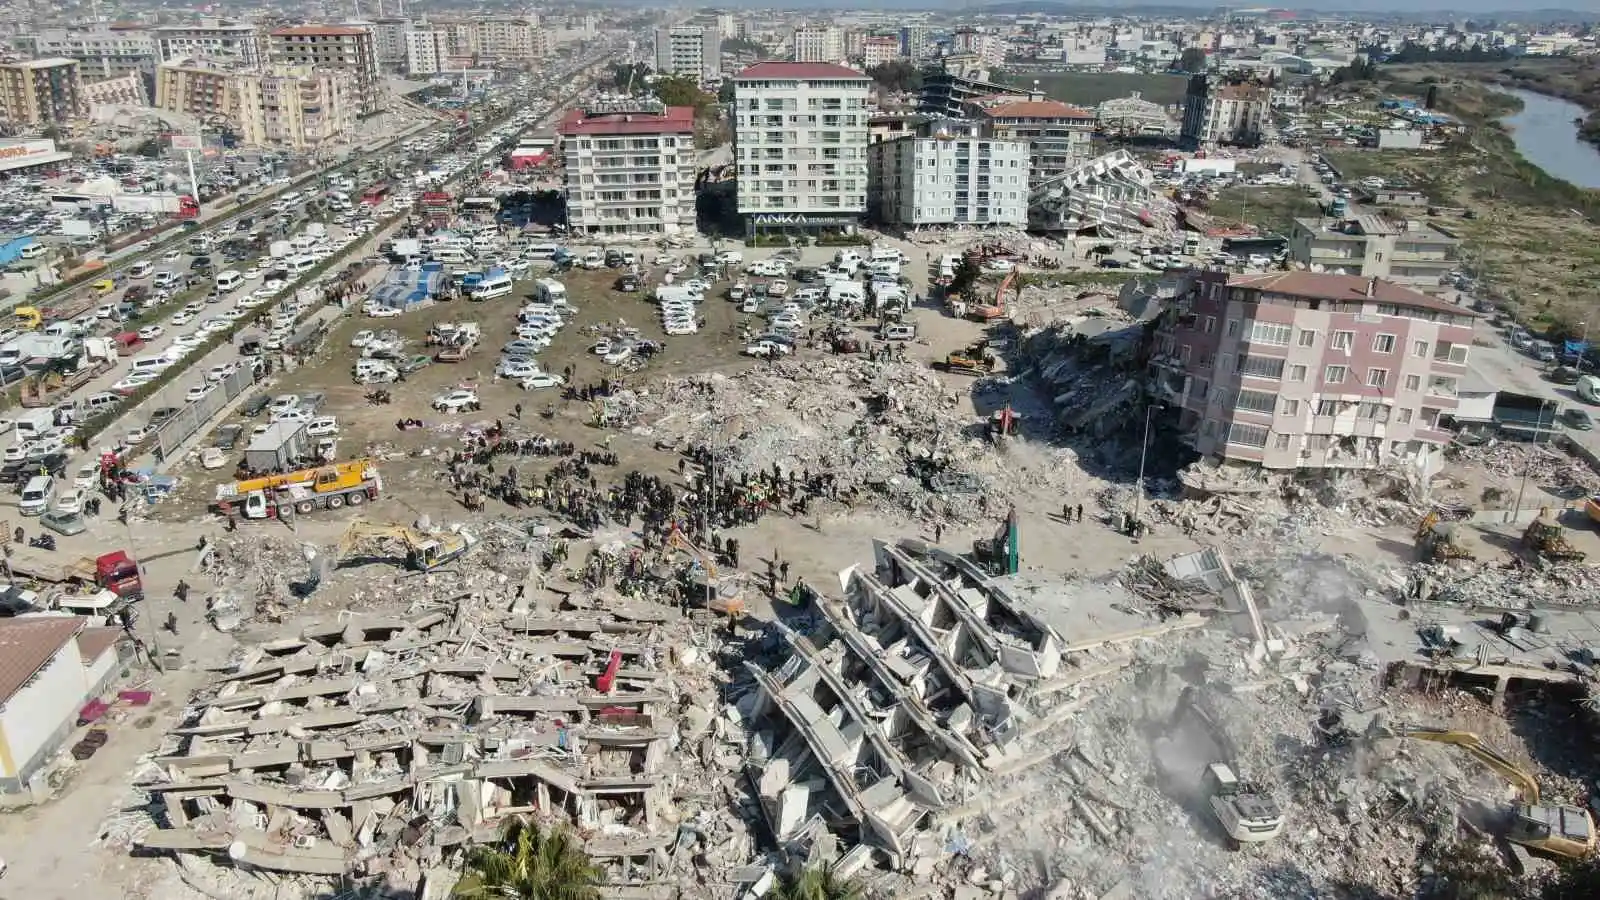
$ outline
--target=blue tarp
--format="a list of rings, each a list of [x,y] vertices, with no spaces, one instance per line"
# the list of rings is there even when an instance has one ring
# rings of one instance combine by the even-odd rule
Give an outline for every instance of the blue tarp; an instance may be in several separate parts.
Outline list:
[[[385,281],[381,282],[370,294],[370,301],[376,305],[392,308],[404,309],[424,302],[440,290],[444,277],[440,268],[431,265],[424,265],[420,271],[403,269],[391,271]]]

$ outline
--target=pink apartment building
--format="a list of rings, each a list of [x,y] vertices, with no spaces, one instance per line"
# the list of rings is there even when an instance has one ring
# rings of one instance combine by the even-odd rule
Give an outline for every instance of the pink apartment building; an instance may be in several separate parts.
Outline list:
[[[1428,462],[1452,436],[1439,423],[1455,409],[1472,341],[1472,312],[1394,283],[1364,277],[1298,271],[1249,275],[1201,271],[1159,323],[1152,351],[1157,396],[1178,411],[1179,424],[1196,451],[1208,458],[1275,469],[1372,467],[1390,461]]]

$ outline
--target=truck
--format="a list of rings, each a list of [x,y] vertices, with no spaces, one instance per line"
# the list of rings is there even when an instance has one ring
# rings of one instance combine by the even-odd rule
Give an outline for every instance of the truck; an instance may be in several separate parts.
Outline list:
[[[271,242],[269,249],[269,257],[274,260],[280,260],[287,259],[290,255],[292,251],[292,244],[287,240],[276,240]]]
[[[110,338],[88,338],[83,340],[83,350],[77,361],[75,368],[67,372],[47,375],[25,381],[20,387],[20,401],[22,406],[32,408],[53,405],[63,394],[69,394],[99,375],[109,371],[115,364],[118,354],[116,343]]]
[[[413,256],[420,256],[422,251],[420,240],[412,238],[406,239],[397,239],[392,242],[390,256],[395,259],[403,260]]]
[[[359,506],[380,497],[383,489],[381,477],[373,461],[369,459],[356,460],[247,479],[218,486],[214,507],[220,514],[254,520],[294,517],[319,510]]]
[[[142,595],[143,587],[136,561],[124,550],[112,551],[96,557],[83,556],[74,560],[66,555],[12,543],[6,563],[14,577],[31,578],[54,584],[85,583],[114,591],[119,597],[130,598]]]
[[[1334,218],[1341,218],[1348,214],[1348,203],[1346,199],[1335,197],[1327,202],[1326,206],[1327,216]]]
[[[119,212],[135,214],[163,214],[181,216],[189,206],[193,206],[197,215],[198,207],[191,196],[172,193],[154,193],[150,194],[117,194],[112,196],[112,208]]]
[[[267,472],[291,469],[295,461],[309,454],[312,444],[305,432],[307,423],[286,421],[273,424],[265,431],[250,441],[245,451],[244,466],[249,470]]]

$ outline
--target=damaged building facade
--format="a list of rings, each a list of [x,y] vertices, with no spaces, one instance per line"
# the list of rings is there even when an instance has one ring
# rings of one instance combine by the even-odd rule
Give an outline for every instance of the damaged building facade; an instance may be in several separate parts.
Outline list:
[[[1151,350],[1151,394],[1173,412],[1187,443],[1209,460],[1279,469],[1316,468],[1371,468],[1404,461],[1427,473],[1438,465],[1438,454],[1451,438],[1442,422],[1456,407],[1472,344],[1472,312],[1405,287],[1374,278],[1301,271],[1243,275],[1199,271],[1160,319]]]
[[[1152,173],[1125,150],[1119,149],[1078,164],[1053,177],[1035,181],[1029,192],[1028,210],[1030,230],[1052,233],[1094,231],[1108,237],[1141,233],[1171,215],[1163,212],[1168,202],[1158,196]]]

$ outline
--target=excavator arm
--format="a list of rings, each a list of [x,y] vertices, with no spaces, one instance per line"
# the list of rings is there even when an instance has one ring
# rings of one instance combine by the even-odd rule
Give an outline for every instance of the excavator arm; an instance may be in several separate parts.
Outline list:
[[[364,541],[393,540],[401,542],[408,551],[414,550],[420,542],[417,536],[410,529],[403,526],[380,524],[357,519],[346,529],[338,544],[338,554],[340,558],[348,556]]]
[[[1479,736],[1471,732],[1416,726],[1401,726],[1386,730],[1389,735],[1447,744],[1456,746],[1505,779],[1518,791],[1524,803],[1536,806],[1540,801],[1540,790],[1534,777],[1502,754],[1485,744]]]

